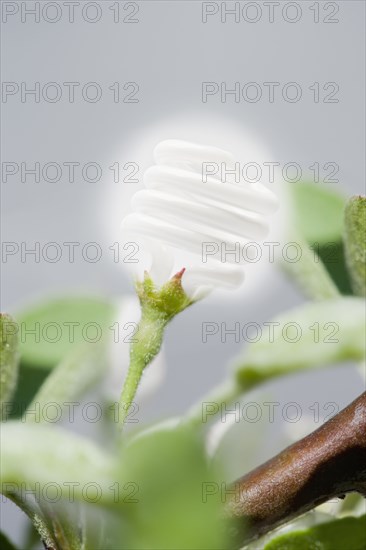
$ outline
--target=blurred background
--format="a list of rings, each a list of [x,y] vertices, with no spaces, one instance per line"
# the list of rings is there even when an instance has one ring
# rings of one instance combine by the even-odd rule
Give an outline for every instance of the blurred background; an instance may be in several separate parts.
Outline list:
[[[365,95],[364,3],[359,1],[278,3],[273,14],[263,2],[202,2],[194,1],[82,2],[75,6],[73,16],[65,2],[2,2],[2,239],[4,243],[26,244],[29,249],[55,241],[62,246],[63,256],[55,263],[16,253],[3,257],[2,310],[15,315],[17,311],[43,297],[73,293],[105,295],[118,303],[123,295],[133,293],[132,279],[122,262],[115,262],[111,246],[120,240],[120,223],[131,194],[140,187],[142,170],[152,162],[152,146],[162,139],[181,138],[215,145],[240,149],[240,136],[256,136],[269,152],[268,162],[300,164],[304,180],[314,181],[314,163],[319,163],[319,186],[331,172],[328,162],[338,166],[334,188],[347,196],[364,192],[365,162]],[[202,323],[263,322],[305,300],[283,273],[273,267],[255,292],[213,295],[178,317],[168,329],[165,342],[166,375],[160,389],[140,404],[139,419],[143,422],[181,414],[227,375],[227,368],[246,343],[217,337],[202,343]],[[314,403],[336,402],[342,408],[360,392],[361,380],[355,368],[342,367],[296,376],[270,384],[252,399],[259,401],[298,402],[306,411]],[[248,93],[259,87],[263,96],[256,102],[217,93],[202,99],[202,82],[209,82],[232,89],[236,84],[257,83]],[[280,416],[271,427],[271,439],[249,459],[248,468],[265,459],[284,445],[279,433],[283,421]],[[16,542],[21,540],[20,515],[11,504],[3,507],[2,528]],[[97,242],[103,254],[98,262],[85,261],[79,251],[85,243]],[[74,262],[69,262],[64,242],[80,243]],[[39,162],[40,180],[23,170],[34,168]],[[268,82],[276,83],[273,101],[268,100]],[[75,163],[75,178],[70,178],[69,163]],[[48,162],[62,166],[61,175],[53,165],[43,171]],[[301,97],[294,103],[292,94],[300,89]],[[25,93],[38,87],[39,97]],[[235,15],[225,14],[225,8],[237,10]],[[260,427],[252,424],[253,438]],[[71,88],[75,94],[73,103],[69,98]],[[296,83],[296,87],[286,88],[287,83]]]

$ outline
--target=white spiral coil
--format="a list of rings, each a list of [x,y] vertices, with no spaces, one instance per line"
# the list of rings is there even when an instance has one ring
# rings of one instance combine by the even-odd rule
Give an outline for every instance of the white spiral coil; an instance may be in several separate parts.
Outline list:
[[[156,164],[148,168],[144,174],[145,189],[137,192],[132,199],[133,212],[123,220],[122,227],[126,232],[142,237],[144,241],[148,240],[154,249],[154,263],[165,262],[171,248],[190,253],[185,278],[186,283],[208,287],[218,286],[235,288],[240,285],[244,277],[243,266],[246,257],[245,250],[248,244],[262,240],[268,232],[266,217],[277,209],[278,202],[276,196],[260,183],[223,183],[218,177],[212,176],[202,177],[202,165],[207,162],[225,166],[228,170],[234,167],[235,159],[230,153],[215,147],[199,145],[179,140],[167,140],[159,143],[154,150],[154,159]],[[210,256],[205,262],[202,256],[203,243],[208,243],[225,251],[240,249],[240,253]]]

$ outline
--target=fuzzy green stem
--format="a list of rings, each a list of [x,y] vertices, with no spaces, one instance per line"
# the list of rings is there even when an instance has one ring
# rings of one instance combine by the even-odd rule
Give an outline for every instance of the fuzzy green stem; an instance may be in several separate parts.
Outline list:
[[[164,330],[169,320],[166,315],[152,308],[147,307],[143,308],[138,332],[135,339],[131,344],[130,353],[130,365],[120,398],[118,419],[121,428],[123,427],[129,414],[129,410],[135,398],[137,390],[143,374],[144,370],[151,361],[156,357],[160,350],[163,338]]]
[[[136,340],[131,343],[130,354],[130,364],[129,369],[122,392],[119,405],[119,425],[122,429],[128,416],[129,410],[134,399],[144,370],[149,363],[156,357],[160,350],[163,338],[164,330],[169,321],[194,302],[185,294],[181,282],[185,269],[183,268],[166,283],[161,288],[157,288],[147,272],[145,272],[144,280],[136,283],[136,291],[140,301],[141,309],[141,318]]]

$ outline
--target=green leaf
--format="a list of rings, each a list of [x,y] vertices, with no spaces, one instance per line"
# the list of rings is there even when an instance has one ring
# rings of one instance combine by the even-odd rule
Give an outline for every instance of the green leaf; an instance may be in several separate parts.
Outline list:
[[[107,350],[105,345],[101,343],[97,345],[88,344],[81,346],[64,358],[58,366],[53,369],[39,389],[28,407],[24,418],[35,422],[48,421],[44,416],[49,404],[56,405],[57,409],[52,414],[60,415],[67,405],[69,403],[80,397],[93,387],[102,379],[108,365]]]
[[[312,297],[318,298],[317,293],[321,292],[321,288],[316,290],[314,295],[314,281],[320,276],[319,285],[324,288],[324,275],[322,271],[326,271],[342,294],[352,294],[350,280],[345,261],[344,247],[342,239],[345,201],[344,197],[328,186],[304,182],[289,185],[289,193],[293,209],[293,215],[291,231],[295,233],[293,240],[297,240],[297,235],[313,249],[311,266],[309,261],[310,255],[305,251],[303,260],[296,264],[287,264],[288,271],[299,281],[302,288]],[[311,270],[313,274],[312,280],[309,285],[305,282]],[[317,257],[321,259],[321,263],[314,261]],[[306,273],[302,274],[304,264]],[[324,299],[330,296],[324,295]]]
[[[85,486],[92,482],[98,483],[101,491],[100,502],[112,500],[113,492],[108,488],[112,485],[115,468],[113,460],[98,447],[87,439],[68,432],[60,427],[41,424],[26,424],[20,421],[8,421],[2,425],[0,436],[1,440],[0,462],[1,466],[1,493],[13,492],[24,487],[36,491],[41,491],[38,495],[42,495],[42,488],[47,484],[57,484],[60,495],[66,498],[70,498],[70,483],[75,483],[73,493],[76,500],[83,500],[85,496]]]
[[[3,550],[16,550],[16,548],[2,532],[0,532],[0,548]]]
[[[331,188],[320,184],[302,182],[289,185],[290,196],[292,200],[295,211],[294,216],[294,222],[297,229],[306,240],[310,243],[317,242],[321,244],[338,241],[342,239],[343,225],[343,215],[345,203],[345,198]]]
[[[362,360],[365,356],[365,326],[364,303],[362,299],[354,297],[341,297],[326,302],[326,307],[321,303],[309,303],[280,315],[271,321],[278,325],[272,325],[273,335],[270,335],[270,327],[263,327],[262,336],[258,341],[247,347],[237,372],[238,381],[246,388],[256,385],[267,379],[286,374],[299,370],[329,365],[335,362],[351,360]]]
[[[113,317],[115,310],[114,306],[108,301],[100,298],[91,297],[69,296],[63,298],[59,298],[48,301],[22,312],[18,316],[18,324],[21,337],[21,353],[22,363],[37,368],[51,369],[58,364],[73,350],[81,344],[105,337],[110,333],[108,327]]]
[[[9,418],[16,418],[21,417],[31,402],[34,396],[46,379],[49,374],[49,371],[44,369],[37,369],[29,365],[27,366],[20,361],[19,369],[18,382],[13,398],[9,406]]]
[[[348,295],[352,295],[353,293],[349,273],[346,264],[345,251],[344,242],[341,240],[323,244],[314,245],[314,251],[317,253],[325,268],[341,294]]]
[[[90,297],[70,296],[45,302],[19,314],[18,333],[21,341],[21,357],[19,373],[19,382],[14,396],[11,417],[21,417],[32,401],[51,370],[57,366],[57,372],[49,384],[55,388],[61,377],[65,377],[65,384],[70,383],[73,376],[74,388],[70,387],[70,396],[73,390],[78,395],[82,394],[84,382],[86,390],[89,383],[96,381],[105,365],[105,360],[100,355],[100,347],[111,333],[109,327],[113,320],[115,308],[109,301],[100,298]],[[78,372],[72,373],[72,366],[77,356],[82,358]],[[101,335],[101,340],[94,343],[85,340],[93,340],[97,335],[97,329]],[[89,376],[84,377],[88,368],[86,363],[91,360]],[[49,341],[57,335],[57,329],[61,337],[54,342]],[[88,323],[97,323],[97,327],[88,328]],[[63,393],[67,388],[63,383],[59,388]],[[36,335],[26,331],[36,330]],[[91,358],[94,349],[95,357]],[[101,361],[97,363],[99,357]]]
[[[346,260],[352,282],[353,289],[356,295],[362,296],[366,296],[366,197],[357,196],[351,198],[346,205],[345,214],[345,231],[344,236]]]
[[[301,246],[301,257],[298,261],[293,263],[287,262],[283,262],[282,266],[285,271],[295,279],[302,290],[304,294],[315,300],[326,300],[339,296],[339,291],[334,281],[330,276],[324,264],[321,260],[319,254],[312,250],[307,242],[302,238],[298,236],[293,240]]]
[[[0,314],[1,343],[0,344],[0,395],[1,417],[3,417],[4,410],[2,406],[10,400],[15,390],[17,382],[19,357],[18,346],[18,337],[16,324],[8,314]]]
[[[225,499],[218,474],[207,462],[202,442],[194,430],[181,427],[173,430],[151,430],[136,437],[124,451],[122,459],[121,470],[125,480],[134,482],[136,490],[131,498],[125,500],[122,510],[127,513],[130,521],[128,526],[124,525],[121,530],[118,548],[132,550],[147,548],[171,549],[175,548],[201,550],[199,549],[226,549],[224,527],[227,523],[221,518],[222,507],[221,498]],[[136,502],[132,503],[132,497]]]
[[[305,530],[292,532],[278,536],[265,546],[264,550],[363,550],[366,548],[366,516],[356,518],[354,517],[348,517],[317,525]]]

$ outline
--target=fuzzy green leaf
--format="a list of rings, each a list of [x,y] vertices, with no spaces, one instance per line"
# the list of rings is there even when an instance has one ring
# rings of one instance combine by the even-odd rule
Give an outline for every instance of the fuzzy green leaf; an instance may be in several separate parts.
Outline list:
[[[124,451],[122,462],[122,470],[126,480],[133,480],[135,484],[134,503],[131,498],[125,501],[124,509],[128,511],[130,523],[127,529],[122,530],[119,549],[138,550],[142,548],[155,548],[164,549],[181,548],[187,550],[226,549],[224,527],[228,525],[222,516],[221,488],[225,484],[220,484],[217,470],[208,464],[204,448],[197,435],[196,431],[182,427],[170,430],[152,430],[136,437]]]
[[[345,198],[331,188],[323,185],[305,182],[290,184],[289,188],[290,194],[295,211],[294,216],[294,222],[297,229],[306,240],[310,243],[317,242],[321,244],[338,241],[342,239],[343,225],[343,215],[345,203]]]
[[[262,336],[257,342],[248,346],[239,364],[237,375],[238,380],[244,387],[253,386],[267,379],[300,370],[324,366],[337,362],[351,360],[362,360],[365,356],[365,324],[364,303],[362,299],[354,297],[343,297],[326,301],[326,307],[321,303],[309,303],[280,315],[270,322],[278,325],[272,325],[274,335],[270,335],[270,327],[263,327]]]
[[[345,230],[344,237],[346,260],[349,271],[351,277],[352,285],[355,294],[361,296],[366,296],[366,197],[357,196],[350,199],[346,205],[345,214]]]
[[[18,346],[18,342],[17,325],[8,314],[0,314],[0,328],[1,332],[0,353],[0,395],[1,417],[3,416],[3,405],[10,400],[15,390],[17,382],[19,357]]]
[[[50,369],[57,365],[75,348],[95,338],[98,341],[111,333],[108,327],[116,309],[110,302],[100,298],[92,297],[68,296],[47,301],[20,313],[17,318],[21,340],[21,358],[23,364],[39,368]],[[32,335],[31,331],[36,331]]]
[[[276,537],[265,546],[264,550],[363,550],[366,548],[366,516],[360,517],[348,517],[317,525],[305,530],[291,532]]]
[[[66,395],[69,383],[70,399],[72,394],[79,395],[98,379],[105,364],[105,358],[101,357],[101,347],[111,334],[109,327],[113,322],[115,307],[108,300],[92,297],[69,296],[48,301],[27,310],[19,315],[17,326],[20,340],[21,357],[18,386],[13,399],[11,417],[18,417],[22,415],[44,383],[51,370],[56,367],[57,371],[47,383],[47,391],[56,392],[55,400]],[[88,330],[88,323],[96,323],[95,328],[91,324]],[[94,343],[86,341],[95,339],[99,340]],[[60,338],[56,338],[58,329]],[[26,331],[37,331],[32,334]],[[43,391],[42,401],[45,395]]]
[[[0,436],[1,440],[0,462],[1,466],[1,491],[5,494],[21,488],[41,491],[46,484],[57,484],[59,490],[63,497],[70,498],[70,483],[75,483],[73,491],[76,500],[83,500],[85,493],[85,486],[90,483],[95,482],[99,485],[101,492],[100,502],[112,500],[114,494],[109,488],[113,481],[114,464],[113,460],[94,444],[85,438],[68,432],[57,426],[38,424],[27,424],[20,421],[8,421],[2,425]]]
[[[330,187],[318,184],[302,182],[289,185],[289,194],[293,209],[292,221],[290,230],[291,240],[299,241],[304,251],[301,261],[293,264],[286,264],[287,271],[297,280],[306,294],[315,299],[332,297],[336,288],[343,294],[352,294],[351,286],[344,255],[344,247],[342,239],[345,201],[344,197]],[[313,251],[306,250],[305,242]],[[315,284],[318,278],[319,284]],[[327,285],[327,275],[329,280]]]
[[[326,300],[338,297],[339,292],[333,278],[331,278],[320,256],[316,251],[312,250],[309,244],[302,238],[298,236],[293,239],[300,245],[302,251],[300,260],[293,263],[287,262],[283,262],[282,266],[285,271],[296,280],[304,294],[315,300]]]
[[[59,407],[55,414],[60,416],[67,404],[82,396],[102,379],[108,365],[107,351],[106,346],[101,343],[98,346],[90,344],[81,346],[64,358],[58,366],[54,368],[39,389],[33,399],[25,413],[25,419],[35,422],[47,421],[44,414],[50,404]]]

